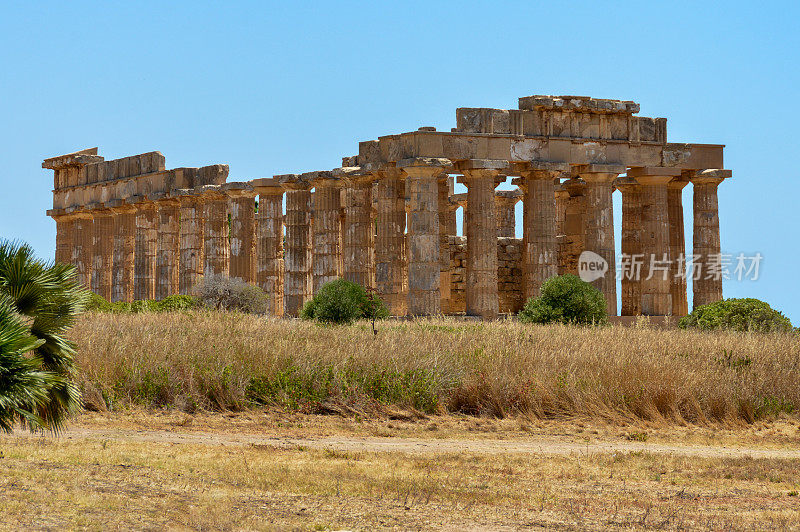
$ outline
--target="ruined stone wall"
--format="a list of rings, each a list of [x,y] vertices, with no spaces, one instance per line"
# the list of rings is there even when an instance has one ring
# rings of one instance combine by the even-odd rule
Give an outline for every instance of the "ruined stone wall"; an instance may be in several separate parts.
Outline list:
[[[499,237],[497,241],[498,267],[498,284],[499,312],[504,313],[517,313],[524,304],[522,286],[522,239]],[[462,236],[450,236],[449,241],[451,260],[451,292],[450,307],[451,313],[465,313],[466,303],[465,293],[466,284],[467,238]]]

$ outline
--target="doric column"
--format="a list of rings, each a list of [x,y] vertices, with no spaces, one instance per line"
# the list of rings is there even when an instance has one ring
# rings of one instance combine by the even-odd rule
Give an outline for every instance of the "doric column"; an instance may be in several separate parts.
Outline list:
[[[582,165],[576,170],[586,184],[584,194],[586,198],[585,237],[585,249],[594,252],[603,258],[608,265],[608,269],[603,276],[591,283],[603,293],[606,299],[608,314],[613,316],[617,314],[615,250],[614,245],[612,183],[617,176],[627,170],[624,166],[599,164]]]
[[[719,260],[721,250],[719,224],[718,195],[718,186],[726,178],[730,178],[732,174],[730,170],[714,169],[699,171],[691,180],[693,187],[694,226],[693,235],[693,269],[699,269],[699,275],[693,276],[693,308],[723,299],[721,276],[715,275],[711,266],[714,262]]]
[[[560,257],[563,261],[563,273],[578,275],[578,262],[580,254],[586,249],[585,227],[587,199],[585,195],[586,183],[577,177],[573,177],[562,183],[563,189],[567,192],[566,205],[564,213],[564,234],[563,247],[560,251]]]
[[[669,229],[669,241],[671,262],[670,275],[670,280],[672,303],[672,316],[684,316],[688,314],[686,260],[686,251],[684,229],[684,216],[682,198],[683,190],[689,182],[687,174],[684,170],[680,178],[675,178],[667,184],[667,194]]]
[[[556,223],[555,182],[560,176],[569,171],[569,164],[544,161],[536,161],[529,163],[514,165],[521,177],[512,181],[518,185],[523,195],[523,300],[539,296],[542,283],[558,274],[558,257]]]
[[[66,212],[72,216],[73,230],[73,243],[71,261],[69,262],[75,266],[76,274],[78,280],[86,289],[91,289],[91,278],[93,249],[93,238],[92,215],[81,207],[66,208]]]
[[[495,197],[497,224],[497,237],[515,238],[515,204],[522,199],[522,194],[521,190],[502,190],[495,192]]]
[[[114,214],[113,221],[113,253],[112,292],[111,301],[116,302],[120,301],[133,302],[135,257],[136,214],[137,208],[120,199],[111,200],[108,205]]]
[[[284,190],[278,181],[273,178],[262,178],[250,182],[259,197],[258,211],[256,217],[256,283],[264,290],[268,297],[267,315],[283,316],[283,196]]]
[[[155,201],[158,208],[156,256],[156,276],[155,299],[161,300],[168,296],[179,294],[179,264],[180,242],[180,201],[174,197],[167,197],[164,193],[150,195],[150,199]]]
[[[185,295],[191,295],[202,278],[204,261],[203,256],[203,231],[202,197],[192,189],[182,189],[174,192],[179,201],[180,216],[179,239],[179,264],[178,268],[179,284],[179,293]]]
[[[467,238],[466,297],[466,311],[468,315],[479,316],[487,320],[496,318],[499,312],[498,286],[497,227],[495,196],[495,187],[506,178],[500,172],[508,165],[506,161],[482,159],[473,159],[456,162],[456,169],[463,174],[459,181],[467,186],[466,228],[465,233]]]
[[[137,210],[135,217],[136,230],[135,235],[134,289],[134,300],[151,300],[155,298],[156,255],[157,247],[157,227],[156,222],[157,210],[155,204],[143,196],[133,196],[127,201],[136,206]]]
[[[659,316],[672,314],[672,303],[670,274],[672,258],[670,252],[669,220],[667,201],[667,184],[676,176],[680,176],[680,171],[673,168],[653,167],[639,167],[628,170],[628,177],[634,178],[641,187],[641,248],[644,255],[643,259],[641,282],[641,311],[643,315]]]
[[[284,261],[285,270],[284,277],[284,313],[288,316],[298,316],[303,306],[312,296],[312,239],[311,212],[312,206],[310,189],[312,185],[293,174],[278,176],[279,181],[286,190],[286,214],[285,218],[286,236],[286,245]]]
[[[377,205],[377,228],[375,247],[375,277],[377,294],[385,303],[390,313],[395,316],[403,316],[407,314],[407,285],[405,281],[407,270],[407,258],[405,237],[406,223],[404,174],[402,170],[392,166],[379,170],[376,193]]]
[[[429,158],[402,159],[396,165],[405,172],[409,214],[408,237],[408,314],[412,316],[427,316],[439,314],[441,310],[441,265],[439,219],[439,191],[438,180],[449,160]]]
[[[554,187],[556,218],[556,225],[557,269],[558,276],[566,273],[566,258],[567,240],[565,223],[567,206],[569,201],[569,194],[565,187],[560,182],[560,178],[554,181]]]
[[[633,177],[617,178],[614,183],[615,187],[622,193],[622,204],[621,251],[622,255],[621,276],[621,304],[620,315],[627,316],[641,315],[641,282],[643,258],[642,243],[642,188]]]
[[[203,271],[204,277],[217,276],[230,276],[229,230],[227,206],[227,198],[219,185],[205,185],[195,189],[202,194],[203,240],[204,260]]]
[[[301,174],[301,179],[309,182],[315,189],[313,196],[313,254],[312,263],[313,293],[316,294],[322,286],[329,282],[341,277],[341,250],[340,245],[341,239],[339,218],[341,205],[340,178],[329,171],[318,171]]]
[[[444,314],[450,313],[451,284],[450,269],[450,253],[449,238],[450,232],[449,221],[450,213],[455,214],[450,207],[450,196],[453,192],[453,185],[454,179],[446,173],[441,173],[437,179],[438,203],[439,233],[440,241],[439,243],[440,261],[440,311]],[[453,222],[456,220],[453,215]]]
[[[222,188],[229,198],[228,207],[230,214],[230,277],[241,279],[249,284],[255,282],[255,199],[256,193],[250,184],[242,182],[225,183]]]
[[[346,195],[343,241],[343,270],[342,277],[366,288],[374,287],[374,272],[375,268],[374,251],[374,240],[375,230],[371,220],[372,202],[371,196],[372,184],[376,177],[373,169],[367,169],[343,168],[341,173],[336,174],[344,180]]]
[[[63,209],[59,209],[57,215],[55,210],[47,212],[54,218],[56,225],[56,243],[55,260],[57,263],[68,264],[72,264],[72,249],[74,245],[74,217],[65,214]]]
[[[112,296],[113,243],[113,214],[111,210],[104,208],[99,208],[92,211],[94,216],[93,225],[93,252],[91,282],[92,291],[109,301]]]

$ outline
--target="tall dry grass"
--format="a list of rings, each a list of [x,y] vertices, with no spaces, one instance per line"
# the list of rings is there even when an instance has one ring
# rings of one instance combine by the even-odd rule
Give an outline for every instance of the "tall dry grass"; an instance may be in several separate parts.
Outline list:
[[[210,312],[189,312],[165,314],[87,314],[70,333],[78,348],[79,378],[89,398],[102,396],[108,406],[127,402],[194,408],[240,409],[263,402],[313,410],[332,405],[393,404],[430,411],[445,411],[502,416],[517,412],[546,417],[572,415],[698,423],[743,420],[794,412],[800,404],[800,338],[797,334],[717,333],[616,327],[594,328],[524,325],[514,321],[475,323],[449,319],[382,323],[377,337],[366,324],[333,328],[300,321],[276,321],[248,315]]]

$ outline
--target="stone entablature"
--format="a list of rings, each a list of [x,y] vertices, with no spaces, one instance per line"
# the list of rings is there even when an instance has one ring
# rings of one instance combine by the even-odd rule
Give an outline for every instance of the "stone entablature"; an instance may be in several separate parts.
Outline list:
[[[519,99],[519,109],[458,108],[456,129],[441,133],[430,127],[359,143],[359,155],[342,158],[341,168],[227,183],[228,165],[167,169],[162,153],[153,152],[107,161],[93,148],[44,160],[42,167],[54,170],[53,209],[47,212],[57,223],[56,260],[75,264],[81,281],[108,299],[160,298],[175,292],[188,293],[207,275],[231,275],[261,286],[268,294],[270,315],[294,315],[323,284],[340,276],[376,290],[396,316],[464,312],[488,319],[519,310],[526,299],[538,295],[542,282],[557,273],[578,273],[578,257],[583,250],[593,251],[608,261],[611,277],[614,271],[613,191],[620,190],[623,202],[622,251],[671,258],[684,252],[682,189],[691,182],[694,190],[694,253],[706,260],[720,250],[717,186],[732,173],[723,169],[723,145],[667,143],[666,119],[635,116],[640,107],[635,102],[572,96],[532,96]],[[664,280],[623,281],[621,310],[626,314],[686,314],[686,283],[672,278]],[[695,304],[721,299],[721,281],[704,279],[694,283]],[[609,313],[617,313],[616,281],[605,276],[592,283],[606,296]],[[522,201],[522,239],[515,239],[515,203]],[[456,208],[464,207],[464,237],[456,236]],[[452,194],[455,179],[467,186],[467,194]],[[509,179],[518,189],[497,191],[495,187]]]

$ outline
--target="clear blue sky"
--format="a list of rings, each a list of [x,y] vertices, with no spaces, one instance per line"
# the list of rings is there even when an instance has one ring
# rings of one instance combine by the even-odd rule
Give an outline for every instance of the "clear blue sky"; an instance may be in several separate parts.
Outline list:
[[[97,145],[107,159],[154,150],[165,153],[168,167],[229,163],[233,180],[336,167],[342,156],[356,154],[358,141],[432,125],[447,131],[455,125],[455,107],[515,108],[519,96],[535,94],[574,94],[636,100],[644,116],[667,117],[669,141],[726,143],[725,164],[735,175],[720,188],[722,246],[727,252],[760,252],[765,256],[758,282],[725,282],[725,296],[764,298],[800,325],[798,237],[798,104],[800,93],[800,9],[797,2],[660,3],[554,2],[249,2],[211,3],[195,2],[59,3],[4,2],[0,10],[0,176],[0,237],[26,240],[44,257],[53,257],[55,225],[44,213],[51,203],[52,173],[39,167],[43,158]],[[687,219],[691,220],[691,186],[684,196]]]

